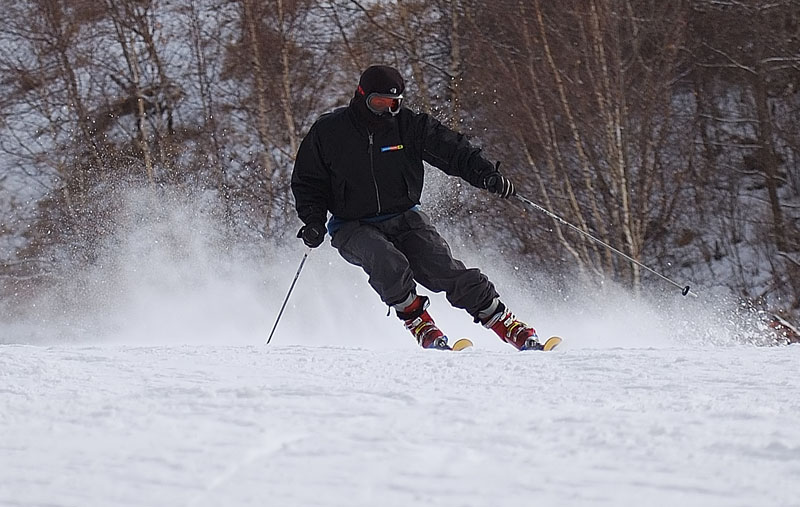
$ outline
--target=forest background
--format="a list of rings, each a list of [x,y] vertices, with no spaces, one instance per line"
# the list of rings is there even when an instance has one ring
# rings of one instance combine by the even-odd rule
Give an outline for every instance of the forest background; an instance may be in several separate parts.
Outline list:
[[[295,154],[304,134],[321,113],[350,101],[361,70],[376,62],[397,66],[406,77],[408,107],[430,113],[467,136],[517,184],[518,192],[636,259],[676,279],[797,319],[800,314],[800,8],[798,0],[563,0],[403,0],[389,1],[345,0],[0,0],[4,14],[0,23],[0,296],[12,312],[99,258],[102,246],[118,227],[120,208],[135,188],[150,189],[141,200],[181,194],[209,204],[224,226],[224,241],[260,243],[294,242],[298,223],[289,184]],[[523,268],[582,275],[593,284],[612,279],[636,291],[644,287],[670,290],[660,280],[543,215],[528,212],[516,201],[502,201],[433,170],[427,176],[436,197],[424,203],[437,224],[453,232],[454,238],[514,260]]]

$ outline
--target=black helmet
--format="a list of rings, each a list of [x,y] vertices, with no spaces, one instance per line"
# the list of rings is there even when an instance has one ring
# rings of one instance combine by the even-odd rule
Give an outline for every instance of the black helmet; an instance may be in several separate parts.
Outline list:
[[[405,86],[403,78],[395,68],[383,65],[373,65],[366,69],[361,75],[355,97],[356,101],[363,97],[368,110],[379,116],[387,114],[395,115],[399,112],[403,98],[403,93]]]

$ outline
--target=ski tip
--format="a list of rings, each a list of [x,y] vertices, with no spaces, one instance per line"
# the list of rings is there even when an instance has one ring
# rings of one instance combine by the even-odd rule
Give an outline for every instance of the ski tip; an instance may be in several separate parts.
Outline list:
[[[453,343],[451,347],[453,351],[459,351],[473,346],[473,342],[466,338],[462,338]]]
[[[543,351],[550,351],[557,347],[562,341],[562,338],[557,336],[552,336],[547,339],[543,345]]]

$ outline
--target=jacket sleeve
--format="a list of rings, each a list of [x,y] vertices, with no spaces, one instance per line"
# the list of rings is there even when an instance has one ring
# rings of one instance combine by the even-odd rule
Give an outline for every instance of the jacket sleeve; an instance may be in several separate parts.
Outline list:
[[[448,128],[429,115],[423,113],[416,116],[415,120],[420,143],[423,160],[449,174],[460,177],[476,187],[485,189],[484,178],[496,170],[494,165],[482,156],[480,149],[472,146],[465,136]]]
[[[325,223],[327,216],[328,203],[330,199],[330,173],[324,160],[317,129],[314,126],[303,140],[298,151],[294,166],[291,182],[291,186],[295,199],[295,205],[299,217],[305,224],[314,223]]]

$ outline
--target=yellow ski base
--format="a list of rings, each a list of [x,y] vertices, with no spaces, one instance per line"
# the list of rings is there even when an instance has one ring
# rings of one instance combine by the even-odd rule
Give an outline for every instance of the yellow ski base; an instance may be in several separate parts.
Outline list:
[[[544,351],[548,351],[552,350],[556,347],[562,342],[562,338],[561,338],[557,336],[553,336],[549,338],[548,338],[543,345],[543,349]]]
[[[473,346],[473,342],[466,338],[462,338],[453,343],[451,347],[453,351],[459,351]]]

